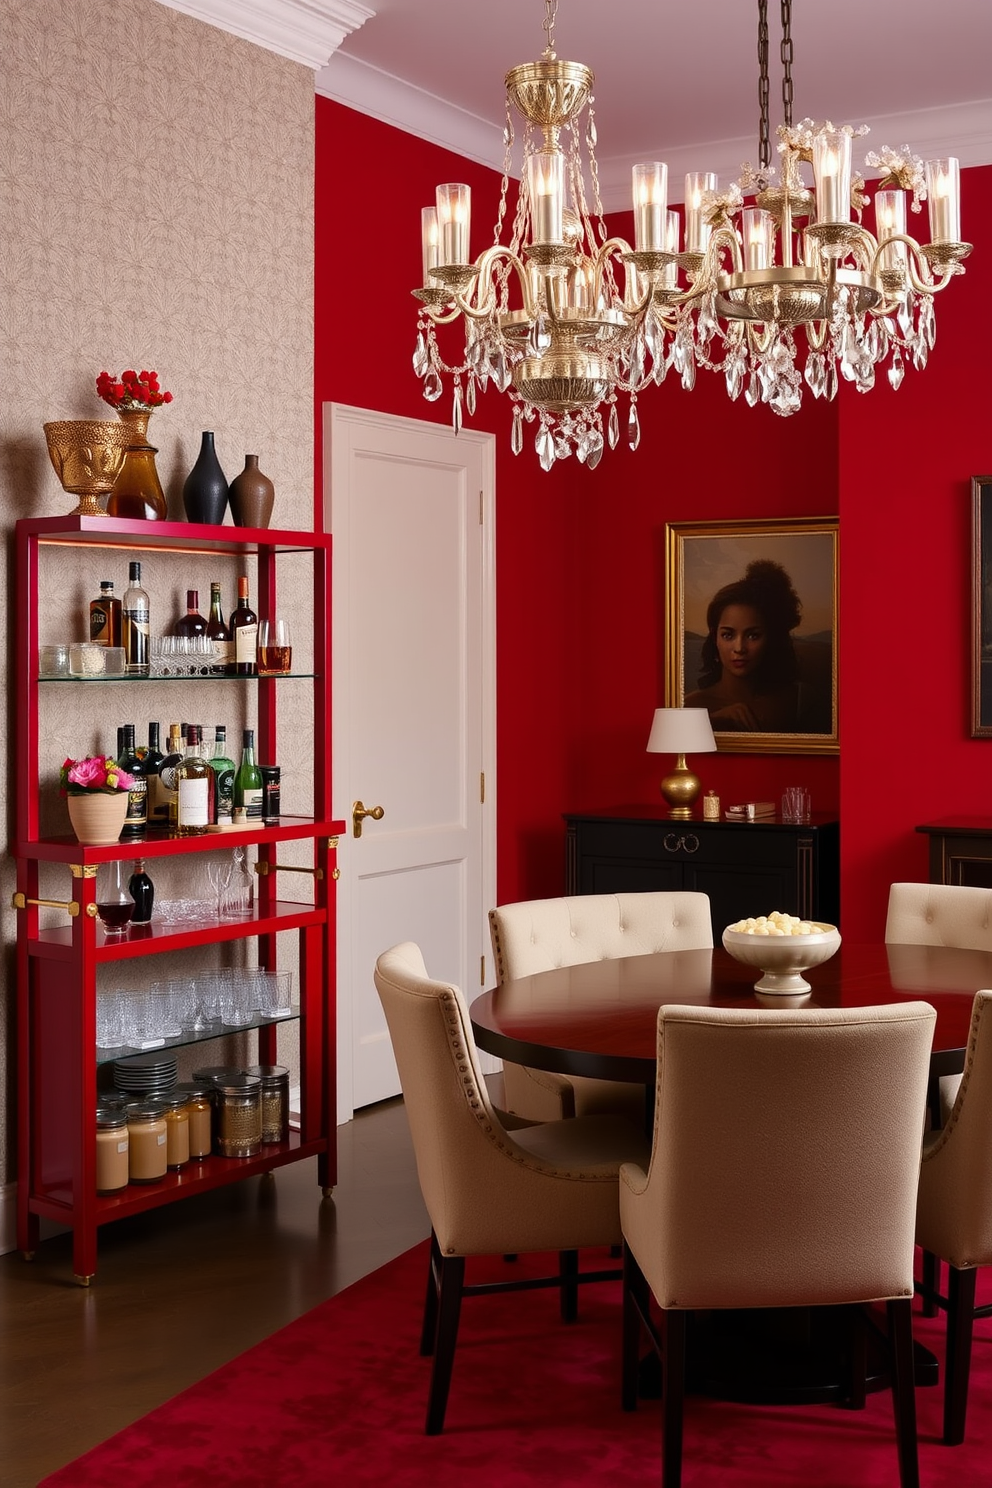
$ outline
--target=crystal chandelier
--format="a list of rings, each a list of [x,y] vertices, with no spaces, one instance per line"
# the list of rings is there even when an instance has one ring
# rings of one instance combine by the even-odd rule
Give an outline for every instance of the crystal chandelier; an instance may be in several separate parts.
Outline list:
[[[835,397],[840,376],[867,392],[882,364],[896,389],[908,363],[922,370],[936,337],[933,297],[959,273],[972,245],[960,241],[958,161],[922,162],[907,149],[867,154],[866,164],[882,173],[874,203],[875,235],[861,224],[865,180],[852,171],[852,139],[868,130],[792,121],[791,0],[782,0],[783,125],[778,129],[781,164],[776,183],[770,150],[767,0],[759,0],[759,161],[723,192],[711,173],[686,176],[684,222],[667,205],[667,167],[661,162],[633,166],[634,246],[607,232],[599,191],[591,69],[558,59],[553,48],[557,0],[545,0],[546,48],[539,60],[513,68],[506,76],[505,162],[493,245],[474,261],[469,259],[470,191],[468,185],[443,184],[422,214],[423,283],[414,366],[430,402],[442,396],[442,373],[453,378],[453,428],[457,431],[490,381],[513,401],[512,449],[521,452],[525,423],[537,425],[535,445],[543,469],[573,453],[592,469],[619,440],[618,394],[629,399],[626,433],[631,449],[639,445],[638,394],[673,371],[690,390],[699,368],[723,373],[728,393],[787,416],[800,408],[804,380],[814,397]],[[521,182],[508,243],[503,243],[514,143],[513,110],[524,120]],[[435,328],[464,320],[464,352],[455,366],[443,360]],[[916,213],[928,199],[930,241],[921,245],[906,233],[907,194]],[[812,184],[803,181],[802,163],[812,166]]]

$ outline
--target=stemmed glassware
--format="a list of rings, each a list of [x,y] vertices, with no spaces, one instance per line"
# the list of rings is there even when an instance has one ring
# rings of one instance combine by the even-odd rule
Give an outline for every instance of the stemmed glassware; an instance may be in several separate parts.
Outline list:
[[[127,889],[123,861],[116,859],[100,865],[97,875],[96,890],[96,906],[98,915],[105,928],[106,937],[121,937],[125,935],[134,910],[134,902]]]

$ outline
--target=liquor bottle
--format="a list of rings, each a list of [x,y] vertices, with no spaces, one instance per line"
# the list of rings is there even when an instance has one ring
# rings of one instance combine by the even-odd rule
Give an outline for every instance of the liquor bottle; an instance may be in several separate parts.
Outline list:
[[[187,592],[187,612],[173,625],[171,633],[175,636],[195,637],[207,635],[207,621],[199,612],[199,598],[198,591],[190,588]]]
[[[164,757],[160,749],[160,726],[158,722],[148,722],[148,745],[143,755],[148,785],[148,821],[150,825],[157,822],[162,823],[168,819],[167,805],[162,794],[160,772]]]
[[[159,773],[159,801],[164,807],[164,818],[173,827],[177,825],[178,815],[178,784],[176,771],[185,754],[179,723],[172,723],[170,729],[166,754],[161,763]]]
[[[99,598],[92,600],[89,605],[90,641],[99,645],[118,647],[122,646],[122,601],[114,596],[114,585],[112,581],[101,581]]]
[[[129,584],[122,601],[122,641],[125,651],[125,671],[128,676],[149,677],[149,596],[141,586],[141,563],[129,562]]]
[[[145,861],[138,858],[135,863],[134,870],[128,882],[128,891],[134,902],[134,908],[131,920],[131,924],[146,924],[151,920],[154,897],[154,885],[146,870]]]
[[[230,629],[225,621],[221,605],[221,586],[219,582],[211,582],[211,601],[206,633],[212,643],[214,652],[214,661],[211,671],[216,675],[234,675],[234,648]]]
[[[129,724],[123,726],[123,746],[117,762],[121,769],[133,777],[132,784],[128,792],[128,807],[121,835],[125,837],[143,836],[147,828],[148,812],[148,784],[144,761],[137,752],[135,746],[135,725]]]
[[[185,756],[176,769],[177,791],[177,816],[176,829],[179,836],[206,834],[210,818],[212,775],[209,765],[200,752],[200,731],[198,725],[190,724],[187,729],[187,743]]]
[[[235,778],[234,795],[234,807],[244,807],[247,820],[260,823],[263,815],[263,785],[261,773],[255,761],[254,750],[254,731],[246,728],[243,732],[243,747],[241,763]]]
[[[213,823],[233,818],[234,788],[236,768],[235,763],[227,756],[226,735],[226,725],[216,725],[215,730],[214,750],[209,762],[213,777],[213,808],[211,819]]]
[[[230,625],[234,646],[235,674],[239,676],[253,676],[257,674],[257,634],[258,626],[257,615],[250,607],[248,601],[248,576],[239,576],[238,581],[238,601],[236,609],[232,614]]]

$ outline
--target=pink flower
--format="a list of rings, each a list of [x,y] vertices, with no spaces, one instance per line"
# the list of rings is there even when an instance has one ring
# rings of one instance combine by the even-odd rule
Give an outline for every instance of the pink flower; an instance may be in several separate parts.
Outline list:
[[[71,767],[68,773],[68,782],[90,789],[98,789],[107,783],[107,767],[104,759],[93,757],[77,762]]]
[[[93,792],[112,794],[130,789],[134,783],[134,776],[120,769],[113,757],[95,756],[76,761],[67,758],[60,769],[60,787],[62,795],[78,795]]]

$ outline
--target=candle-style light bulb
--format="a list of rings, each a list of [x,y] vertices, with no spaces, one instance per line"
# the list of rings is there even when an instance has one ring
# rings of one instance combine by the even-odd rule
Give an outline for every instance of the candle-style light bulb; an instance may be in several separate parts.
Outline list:
[[[851,136],[845,130],[829,130],[823,129],[813,138],[812,159],[818,222],[836,224],[851,222]]]
[[[424,287],[431,287],[433,283],[430,270],[439,266],[440,261],[439,252],[439,233],[436,206],[422,208],[422,248],[423,282]]]
[[[931,243],[961,242],[960,215],[960,182],[959,161],[953,157],[942,160],[927,161],[925,165]]]
[[[885,241],[906,234],[906,203],[905,192],[901,190],[886,190],[877,192],[875,198],[875,212],[876,234],[880,246],[879,265],[882,270],[901,270],[906,266],[906,243]]]
[[[714,193],[717,189],[717,177],[715,173],[690,173],[685,176],[686,251],[690,253],[705,253],[711,234],[711,227],[704,219],[704,203],[707,193]]]
[[[449,183],[436,187],[436,211],[440,245],[440,260],[442,265],[463,265],[469,262],[469,239],[471,194],[469,185]]]
[[[527,183],[530,206],[533,238],[534,243],[560,243],[564,241],[563,219],[564,197],[564,159],[560,152],[535,152],[527,157]]]
[[[632,168],[632,185],[635,231],[635,251],[662,251],[663,247],[667,201],[667,165],[661,162],[635,164]]]

